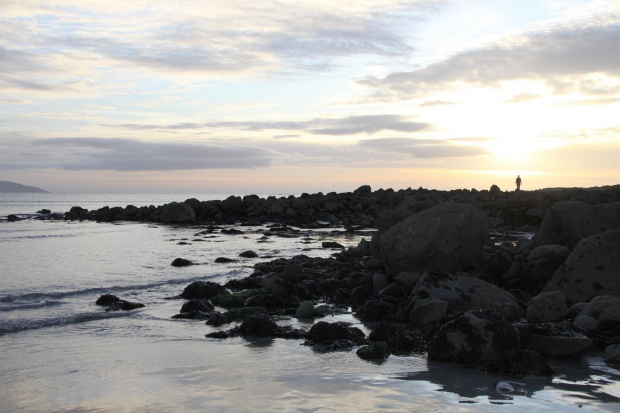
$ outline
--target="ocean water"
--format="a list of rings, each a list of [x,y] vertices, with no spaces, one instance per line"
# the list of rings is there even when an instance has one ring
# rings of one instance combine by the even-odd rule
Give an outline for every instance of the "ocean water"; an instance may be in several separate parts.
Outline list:
[[[180,293],[187,284],[197,280],[225,281],[248,276],[256,262],[297,255],[328,257],[332,251],[321,248],[321,241],[333,240],[350,247],[371,234],[347,234],[340,228],[305,231],[300,239],[270,237],[268,243],[258,242],[266,227],[239,227],[244,235],[200,234],[202,226],[168,226],[146,223],[114,223],[47,221],[29,219],[17,222],[0,221],[0,412],[199,411],[435,411],[509,411],[620,411],[620,371],[604,363],[598,354],[575,360],[549,360],[560,376],[553,378],[529,378],[513,380],[458,366],[430,362],[424,357],[390,357],[381,364],[359,360],[354,351],[321,353],[301,344],[301,340],[268,339],[248,340],[241,338],[218,340],[204,338],[207,333],[216,330],[200,321],[170,319],[181,309],[182,301],[165,299]],[[12,213],[31,218],[42,208],[62,213],[77,205],[90,209],[106,206],[155,205],[195,197],[201,200],[224,199],[227,195],[25,194],[0,194],[0,218]],[[111,293],[128,300],[144,303],[147,307],[129,312],[106,312],[94,302],[103,293]],[[324,319],[350,321],[368,333],[373,325],[363,325],[349,313]],[[171,267],[171,262],[179,256],[202,264],[183,268]],[[278,324],[309,328],[310,324],[294,319],[281,318]],[[511,380],[514,392],[497,391],[497,382]],[[259,253],[259,259],[239,259],[238,254],[249,249]],[[239,262],[224,264],[214,263],[217,257],[235,258]]]

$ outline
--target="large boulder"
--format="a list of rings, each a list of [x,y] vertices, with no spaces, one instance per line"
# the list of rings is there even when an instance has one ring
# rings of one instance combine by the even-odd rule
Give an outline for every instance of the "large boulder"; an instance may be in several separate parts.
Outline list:
[[[616,229],[620,229],[620,202],[595,205],[590,205],[583,202],[571,201],[557,202],[548,210],[542,223],[532,240],[538,245],[557,244],[572,247],[580,240],[597,233]]]
[[[188,285],[181,294],[179,298],[190,299],[210,299],[218,295],[227,293],[226,289],[219,284],[211,281],[195,281]]]
[[[434,302],[424,300],[439,300],[447,302],[447,313],[451,314],[458,312],[477,309],[488,309],[495,310],[508,320],[515,320],[525,315],[525,313],[514,296],[508,292],[478,278],[467,276],[458,276],[447,274],[432,274],[427,272],[421,278],[409,298],[408,309],[415,318],[409,321],[419,323],[420,306],[417,302],[428,303]],[[441,308],[434,307],[437,312],[433,311],[432,314],[439,315]]]
[[[195,222],[195,212],[188,204],[182,203],[173,202],[163,206],[161,210],[161,219],[160,217],[162,223],[180,223]]]
[[[537,323],[553,322],[562,320],[569,315],[569,310],[566,301],[566,297],[562,292],[556,291],[552,291],[548,292],[542,293],[532,298],[527,309],[527,321]]]
[[[562,322],[564,323],[517,324],[522,347],[536,352],[546,357],[566,357],[580,355],[592,345],[592,340],[583,334],[574,330],[570,323]]]
[[[620,259],[620,230],[615,230],[593,235],[579,242],[565,262],[555,273],[552,278],[545,286],[544,291],[560,291],[565,294],[570,303],[588,302],[593,298],[600,295],[608,295],[620,297]]]
[[[429,342],[428,353],[429,360],[443,361],[471,365],[489,365],[498,362],[503,355],[520,349],[519,334],[516,328],[505,320],[496,312],[486,310],[484,311],[470,311],[458,316],[441,326]]]
[[[487,221],[485,215],[473,205],[463,204],[441,204],[410,217],[394,226],[380,236],[380,250],[386,266],[386,270],[394,277],[402,271],[413,272],[422,270],[454,272],[471,269],[480,257],[487,235]]]

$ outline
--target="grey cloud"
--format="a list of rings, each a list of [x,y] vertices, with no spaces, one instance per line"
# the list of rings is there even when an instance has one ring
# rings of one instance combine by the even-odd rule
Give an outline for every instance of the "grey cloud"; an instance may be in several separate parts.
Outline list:
[[[337,136],[362,134],[363,133],[370,135],[385,130],[403,132],[417,132],[432,129],[433,125],[425,122],[414,122],[401,115],[386,114],[382,115],[352,116],[338,119],[320,118],[303,121],[237,121],[194,123],[185,123],[170,125],[145,125],[137,124],[105,125],[105,126],[136,130],[153,130],[166,129],[170,130],[228,128],[249,131],[277,130],[292,131],[305,131],[312,134]]]
[[[269,154],[265,150],[254,147],[205,145],[185,143],[160,143],[146,142],[129,139],[107,138],[51,138],[34,141],[39,145],[46,146],[45,151],[61,155],[57,167],[70,170],[158,171],[204,169],[229,169],[233,168],[246,169],[267,166],[270,162]]]
[[[616,23],[608,26],[579,28],[562,28],[546,32],[533,33],[523,38],[520,42],[505,46],[501,45],[463,52],[443,61],[410,72],[395,72],[383,78],[371,77],[358,81],[358,83],[376,90],[375,98],[381,100],[409,99],[453,88],[455,83],[462,82],[478,86],[496,86],[503,81],[526,79],[543,80],[558,93],[568,92],[578,87],[579,79],[573,80],[564,78],[580,77],[592,73],[601,73],[616,79],[620,78],[620,24]]]
[[[419,139],[403,138],[391,138],[387,139],[374,139],[361,141],[358,145],[363,148],[367,148],[382,152],[389,152],[407,154],[415,158],[444,158],[467,157],[483,155],[489,153],[487,150],[481,147],[472,145],[461,145],[453,143],[456,140]]]

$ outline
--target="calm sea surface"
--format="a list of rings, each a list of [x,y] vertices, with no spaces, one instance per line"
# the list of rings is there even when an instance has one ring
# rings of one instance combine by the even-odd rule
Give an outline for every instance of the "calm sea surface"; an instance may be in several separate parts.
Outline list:
[[[508,411],[620,411],[620,372],[595,355],[574,361],[551,360],[552,365],[561,375],[554,379],[528,378],[511,382],[515,391],[507,393],[496,390],[497,383],[508,379],[456,366],[428,362],[424,357],[391,357],[382,363],[365,362],[351,352],[317,353],[297,340],[268,339],[250,340],[239,338],[220,341],[205,338],[205,334],[215,329],[199,321],[171,320],[179,311],[183,301],[164,299],[179,294],[187,284],[200,279],[221,282],[250,275],[256,262],[297,255],[328,257],[332,251],[321,249],[321,241],[334,240],[346,246],[356,245],[365,234],[348,235],[338,228],[307,232],[304,237],[292,239],[271,237],[267,243],[256,242],[263,236],[264,227],[238,227],[246,233],[239,235],[214,234],[215,239],[200,235],[201,226],[166,226],[144,223],[108,223],[25,220],[17,222],[0,221],[0,412],[25,411],[359,411]],[[0,219],[12,213],[31,218],[43,208],[62,213],[77,205],[91,210],[105,206],[158,205],[194,197],[200,200],[224,199],[229,195],[25,194],[0,194]],[[93,303],[104,292],[147,305],[141,310],[108,313]],[[348,320],[368,332],[372,325],[363,325],[350,314],[328,317],[326,321]],[[178,269],[169,264],[179,256],[202,264]],[[309,328],[309,324],[293,319],[280,319],[278,324]],[[253,249],[262,259],[241,259],[238,254]],[[237,263],[215,264],[216,257],[236,258]]]

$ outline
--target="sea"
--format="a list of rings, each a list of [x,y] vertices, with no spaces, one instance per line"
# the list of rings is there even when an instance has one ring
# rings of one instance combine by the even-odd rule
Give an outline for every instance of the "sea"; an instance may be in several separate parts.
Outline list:
[[[241,230],[243,234],[203,233],[205,226],[125,222],[59,221],[37,220],[38,211],[67,212],[73,205],[93,210],[104,206],[157,205],[193,198],[201,200],[224,199],[230,194],[0,194],[0,412],[386,412],[549,412],[620,411],[620,370],[604,362],[600,354],[587,354],[580,358],[548,360],[558,374],[555,378],[528,377],[517,380],[451,364],[431,362],[423,355],[391,356],[384,360],[371,362],[359,359],[354,351],[321,352],[302,344],[302,340],[233,338],[224,340],[205,338],[205,334],[217,330],[201,321],[172,319],[180,310],[183,300],[170,300],[193,281],[208,280],[223,283],[252,274],[254,263],[303,254],[314,257],[329,257],[334,251],[321,248],[322,241],[336,241],[349,248],[372,233],[350,233],[337,226],[303,231],[299,238],[269,237],[268,242],[259,242],[267,227],[228,226]],[[130,311],[107,312],[95,303],[99,296],[109,293],[129,301],[143,303],[146,307]],[[349,313],[325,317],[325,321],[347,321],[368,333],[374,325],[362,323]],[[279,317],[277,324],[309,329],[313,321]],[[177,257],[191,260],[201,265],[179,268],[170,265]],[[254,250],[260,258],[239,258],[240,252]],[[14,223],[5,219],[10,213],[25,219]],[[219,256],[236,260],[230,263],[215,263]]]

